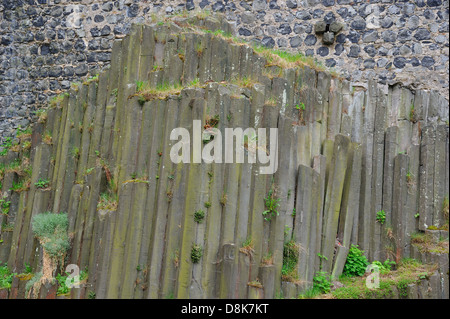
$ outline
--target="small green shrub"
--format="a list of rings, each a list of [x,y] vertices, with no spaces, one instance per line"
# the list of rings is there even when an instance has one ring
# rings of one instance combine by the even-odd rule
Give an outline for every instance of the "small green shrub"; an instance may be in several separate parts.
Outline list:
[[[386,219],[386,214],[384,210],[380,210],[382,211],[378,211],[376,215],[376,221],[380,223],[380,224],[384,224],[384,223]]]
[[[331,289],[331,284],[329,276],[326,272],[320,271],[318,272],[317,272],[313,279],[313,290],[319,291],[322,293],[329,293]]]
[[[35,183],[34,184],[38,189],[41,188],[39,189],[44,189],[49,187],[50,182],[48,180],[39,178],[39,180]]]
[[[3,142],[3,143],[0,144],[0,150],[1,148],[0,155],[1,156],[6,156],[9,150],[12,146],[12,138],[10,137],[6,137]]]
[[[265,200],[265,205],[267,209],[261,214],[265,217],[263,218],[267,221],[270,221],[272,217],[277,216],[280,214],[277,210],[279,206],[280,199],[276,198],[276,197],[272,188],[268,193],[267,197],[263,200]]]
[[[362,276],[365,272],[366,269],[369,264],[367,258],[363,255],[363,251],[360,250],[357,245],[352,245],[349,251],[344,267],[343,274],[350,277],[355,276]]]
[[[32,266],[31,268],[30,264],[26,263],[24,264],[25,268],[24,273],[27,274],[31,274],[32,272]]]
[[[11,288],[11,284],[13,279],[16,274],[17,273],[12,273],[6,264],[5,262],[4,266],[1,266],[1,261],[0,263],[0,290],[1,288],[5,289],[9,289]]]
[[[203,252],[202,246],[194,244],[192,247],[191,252],[191,259],[193,263],[198,263],[202,256]]]
[[[397,264],[393,261],[391,261],[388,259],[383,263],[382,263],[379,261],[373,261],[372,264],[378,266],[379,269],[381,274],[385,274],[391,271],[392,266],[394,266]]]
[[[5,198],[1,198],[3,199],[0,199],[0,204],[1,214],[7,215],[9,213],[9,209],[11,201],[7,201]]]
[[[68,277],[69,277],[70,273],[66,273],[65,275],[59,274],[56,277],[58,284],[57,294],[60,295],[69,293],[71,289],[72,288],[68,287],[66,282]],[[79,276],[79,281],[86,279],[88,275],[87,271],[85,271],[81,270]],[[75,285],[75,277],[71,277],[71,283]]]
[[[202,223],[204,218],[205,214],[203,210],[197,210],[194,214],[194,221],[198,223]]]
[[[39,240],[49,257],[58,260],[64,256],[70,245],[68,234],[68,218],[66,213],[59,214],[46,212],[44,213],[35,215],[32,220],[32,229],[34,234]]]

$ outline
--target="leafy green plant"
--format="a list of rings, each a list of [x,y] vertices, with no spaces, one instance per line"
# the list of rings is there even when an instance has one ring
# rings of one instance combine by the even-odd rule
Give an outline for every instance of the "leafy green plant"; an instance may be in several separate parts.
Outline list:
[[[384,210],[380,210],[382,211],[378,211],[376,215],[376,221],[380,223],[380,224],[384,224],[384,223],[386,219],[386,214]]]
[[[277,216],[280,214],[277,210],[279,206],[280,199],[276,198],[274,194],[274,190],[272,187],[268,193],[267,197],[263,200],[265,200],[265,205],[267,209],[261,214],[264,216],[265,221],[270,221],[272,217]]]
[[[31,274],[32,272],[32,266],[31,268],[30,264],[26,263],[24,264],[25,268],[24,273],[27,274]]]
[[[33,184],[39,189],[44,189],[49,187],[50,182],[48,180],[39,178],[39,180],[35,183]]]
[[[313,289],[322,293],[329,293],[331,288],[331,284],[329,276],[326,272],[320,271],[315,274],[315,275],[313,279]]]
[[[211,202],[205,202],[204,205],[206,208],[210,208],[211,206]]]
[[[202,246],[194,244],[193,245],[191,251],[191,261],[194,263],[198,263],[201,258],[203,254],[203,250]]]
[[[12,138],[10,137],[6,137],[3,142],[3,143],[0,144],[0,150],[1,148],[0,155],[1,156],[6,156],[9,150],[12,146]]]
[[[70,273],[66,272],[63,276],[63,274],[58,274],[56,277],[58,284],[57,294],[60,295],[67,294],[69,293],[71,289],[67,284],[67,280],[69,277]],[[79,281],[82,281],[87,278],[88,274],[87,271],[81,270],[79,276]],[[75,285],[76,281],[75,283],[76,278],[75,277],[71,277],[70,283]]]
[[[343,274],[350,277],[355,276],[361,276],[364,274],[366,269],[369,263],[365,255],[364,257],[363,251],[360,250],[357,245],[352,245],[349,251],[344,267]]]
[[[300,102],[300,103],[295,106],[295,107],[297,110],[301,110],[304,111],[305,109],[305,104],[302,102]]]
[[[194,214],[194,221],[198,223],[202,223],[205,216],[205,214],[203,210],[197,210]]]
[[[382,263],[379,261],[373,261],[372,264],[373,265],[377,266],[379,269],[381,274],[385,274],[391,271],[392,266],[394,266],[397,264],[393,261],[391,261],[388,259]]]
[[[2,266],[0,261],[0,290],[1,288],[6,289],[10,289],[12,281],[15,275],[17,275],[16,273],[12,273],[8,267],[6,263]]]
[[[6,198],[1,198],[0,200],[0,204],[1,214],[7,215],[9,213],[9,209],[11,201],[7,201]]]
[[[73,147],[71,151],[71,154],[74,158],[78,159],[80,156],[80,149],[77,147]]]
[[[16,182],[14,180],[12,183],[12,187],[9,189],[16,192],[20,192],[25,190],[28,189],[28,186],[24,179],[21,179]]]

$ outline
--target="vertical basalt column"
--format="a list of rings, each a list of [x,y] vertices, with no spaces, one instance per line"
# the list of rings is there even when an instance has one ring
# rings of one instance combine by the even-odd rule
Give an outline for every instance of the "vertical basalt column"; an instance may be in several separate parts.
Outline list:
[[[424,230],[433,224],[433,216],[434,204],[433,202],[434,186],[435,158],[435,151],[436,131],[432,125],[428,125],[422,128],[422,135],[420,156],[419,187],[419,229]]]
[[[66,211],[73,181],[74,181],[76,166],[76,159],[73,157],[72,152],[75,148],[79,148],[79,140],[80,134],[78,129],[78,125],[80,117],[80,107],[84,104],[86,97],[87,87],[83,85],[79,89],[78,94],[73,94],[76,92],[71,92],[67,106],[64,111],[65,115],[62,120],[63,125],[60,129],[60,136],[57,142],[58,152],[56,159],[57,174],[55,174],[52,186],[55,190],[54,211]]]
[[[101,148],[101,143],[102,133],[105,122],[106,105],[110,100],[111,90],[108,90],[108,82],[111,72],[110,68],[103,73],[99,75],[98,86],[96,89],[96,100],[90,99],[90,103],[94,104],[93,110],[89,116],[84,115],[83,132],[83,136],[85,133],[89,134],[89,142],[87,149],[83,149],[83,151],[88,153],[85,166],[85,169],[91,168],[95,165],[97,156],[95,151],[102,151],[101,154],[106,154]],[[78,168],[78,178],[79,180],[86,171]],[[82,139],[87,139],[87,137],[82,137]]]
[[[314,216],[311,224],[312,230],[312,234],[311,241],[315,243],[314,254],[313,258],[313,265],[309,268],[315,272],[320,269],[320,265],[321,261],[319,255],[322,245],[323,231],[323,227],[325,192],[325,183],[326,159],[324,155],[319,155],[313,158],[313,168],[315,172],[313,175],[313,187],[316,188],[317,197],[315,199],[315,204],[312,206],[315,207]]]
[[[212,74],[211,76],[212,54],[212,50],[211,46],[212,42],[212,34],[208,33],[201,36],[200,41],[200,45],[202,49],[202,53],[199,59],[198,72],[198,76],[200,83],[204,83],[209,80],[211,80]]]
[[[371,213],[377,214],[375,213],[383,209],[383,178],[384,162],[385,132],[386,122],[387,96],[379,89],[378,89],[376,101],[377,102],[375,111],[373,145],[372,179],[372,190]],[[373,260],[379,260],[382,249],[381,244],[381,238],[383,230],[383,225],[376,223],[372,223],[371,238],[370,248],[371,254]]]
[[[323,270],[329,273],[332,269],[332,265],[334,254],[334,250],[336,242],[336,236],[338,229],[338,225],[341,203],[344,184],[347,167],[348,156],[350,144],[350,139],[346,136],[338,134],[335,139],[333,154],[330,166],[330,171],[327,184],[324,210],[323,229],[323,233],[321,253],[325,258],[322,259]]]
[[[420,153],[420,146],[416,144],[412,144],[408,151],[409,161],[409,165],[407,171],[406,181],[407,186],[406,203],[406,213],[404,217],[405,229],[405,234],[406,244],[404,250],[404,256],[406,257],[411,256],[411,247],[409,240],[412,234],[418,230],[418,220],[417,216],[419,209],[419,175]],[[388,256],[384,256],[387,258]]]
[[[353,97],[351,105],[349,108],[349,113],[352,117],[352,124],[351,139],[353,142],[362,143],[363,139],[363,121],[364,107],[364,103],[365,91],[353,91]]]
[[[206,173],[205,168],[206,164],[190,162],[189,167],[189,174],[187,183],[188,185],[186,193],[183,227],[182,244],[180,252],[180,261],[177,284],[176,293],[177,298],[188,298],[190,295],[190,290],[192,282],[193,268],[200,264],[193,264],[191,256],[193,245],[198,244],[204,249],[203,240],[196,238],[196,223],[193,217],[195,211],[204,206],[203,197],[201,192]],[[193,119],[202,119],[205,115],[205,101],[198,99],[192,105]],[[154,276],[155,284],[158,283],[158,278]]]
[[[269,250],[272,254],[275,264],[275,272],[281,275],[282,267],[282,262],[278,262],[283,260],[283,250],[285,238],[284,234],[287,217],[293,213],[287,209],[288,205],[287,200],[290,187],[288,183],[289,175],[296,172],[291,169],[291,159],[289,155],[294,139],[292,138],[293,134],[293,121],[279,113],[277,125],[269,127],[278,127],[278,137],[276,141],[276,145],[270,145],[270,151],[271,155],[277,152],[276,158],[277,169],[274,175],[274,181],[276,189],[276,197],[279,201],[277,210],[279,215],[271,218],[270,225],[270,229]],[[275,284],[278,288],[281,283],[281,276],[275,277]],[[293,197],[296,189],[291,186],[293,189],[291,191]],[[284,153],[284,157],[279,155]]]
[[[180,52],[183,44],[180,40],[179,36],[171,34],[167,36],[166,44],[164,50],[164,71],[162,80],[164,84],[175,85],[181,84],[181,77],[183,73],[183,62],[178,52]]]
[[[356,143],[351,143],[349,153],[348,167],[347,168],[341,206],[341,212],[339,218],[339,225],[337,239],[339,243],[337,253],[334,262],[332,274],[332,278],[338,279],[343,270],[349,249],[352,243],[352,233],[358,229],[354,227],[355,216],[358,214],[358,205],[360,193],[361,160],[362,156],[361,146]]]
[[[315,231],[311,227],[311,219],[314,218],[313,206],[314,206],[313,202],[315,198],[313,192],[313,170],[311,167],[300,165],[298,171],[297,191],[296,198],[297,203],[296,208],[296,213],[294,233],[294,240],[299,246],[299,254],[297,268],[299,279],[303,283],[300,289],[302,292],[307,290],[312,287],[312,278],[308,277],[309,271],[309,265],[308,260],[316,258],[311,254],[314,250],[310,248],[315,242],[311,244],[311,232]]]
[[[392,224],[394,236],[396,261],[397,263],[404,255],[405,246],[409,244],[406,239],[405,234],[406,225],[407,205],[406,201],[408,189],[407,180],[407,175],[409,164],[409,156],[402,154],[398,154],[394,160],[393,196],[392,211]]]
[[[342,82],[342,109],[341,107],[342,112],[341,116],[340,133],[351,137],[352,129],[352,125],[354,109],[353,110],[352,103],[353,105],[352,96],[350,90],[350,82],[344,79]],[[331,117],[330,116],[327,112],[327,117]]]
[[[185,85],[195,80],[198,76],[197,69],[198,69],[199,61],[203,53],[203,49],[201,46],[201,38],[198,34],[194,33],[187,33],[182,35],[182,38],[184,35],[185,39],[184,44],[185,44],[184,51],[184,60],[182,80],[182,84]]]
[[[95,110],[97,106],[96,102],[97,96],[97,88],[98,84],[94,81],[89,84],[87,89],[88,93],[87,98],[82,107],[84,111],[78,123],[76,123],[77,127],[81,134],[80,141],[80,147],[73,150],[72,155],[77,159],[78,165],[76,171],[76,180],[80,181],[87,168],[89,157],[89,153],[91,142],[91,132],[93,129],[93,124],[91,127],[92,119],[94,118]]]
[[[150,179],[154,178],[156,182],[156,187],[154,201],[153,205],[147,201],[147,208],[154,210],[152,230],[152,240],[150,244],[151,253],[151,257],[149,265],[149,278],[150,282],[147,298],[156,298],[160,297],[161,279],[161,274],[163,263],[165,256],[165,243],[167,222],[167,218],[170,202],[173,197],[173,191],[171,188],[172,181],[168,178],[171,176],[173,163],[171,161],[169,144],[173,143],[169,138],[170,131],[175,124],[176,119],[174,107],[169,108],[169,102],[164,100],[158,100],[158,112],[162,112],[162,118],[157,120],[163,123],[158,123],[159,129],[159,140],[154,141],[159,147],[155,153],[160,154],[158,161],[157,167],[151,169],[156,169],[156,174],[150,172]],[[150,183],[149,191],[154,189]],[[156,137],[154,132],[154,138]]]
[[[434,162],[434,169],[433,202],[434,209],[433,212],[433,226],[440,227],[446,222],[444,218],[449,216],[444,216],[444,202],[446,195],[448,200],[448,184],[446,184],[446,167],[448,167],[448,163],[446,160],[446,148],[448,145],[448,125],[443,124],[437,126],[436,131]]]
[[[393,195],[393,187],[394,165],[394,159],[398,153],[398,126],[391,126],[386,129],[385,137],[384,156],[383,183],[383,203],[382,207],[386,214],[386,225],[391,225],[391,218]]]
[[[253,66],[253,57],[254,59],[253,49],[247,46],[243,45],[239,46],[240,50],[239,67],[240,65],[239,74],[240,78],[244,75],[250,75],[252,74]]]
[[[330,91],[329,96],[329,100],[327,116],[328,118],[327,135],[327,139],[333,139],[341,130],[341,125],[342,119],[341,121],[342,111],[342,96],[341,92],[342,90],[342,86],[341,82],[336,79],[332,79],[330,85],[329,89]]]
[[[373,254],[370,250],[373,225],[375,218],[376,212],[373,211],[372,182],[374,177],[373,167],[374,135],[375,113],[377,102],[377,96],[378,94],[375,81],[370,81],[365,96],[363,111],[362,139],[361,142],[363,149],[362,165],[360,207],[360,221],[364,221],[359,230],[360,247],[368,254]]]

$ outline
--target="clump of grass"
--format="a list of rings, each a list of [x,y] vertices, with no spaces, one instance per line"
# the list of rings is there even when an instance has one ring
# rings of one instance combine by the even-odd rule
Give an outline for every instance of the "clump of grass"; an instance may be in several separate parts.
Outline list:
[[[223,206],[225,206],[227,202],[228,197],[227,196],[226,192],[225,190],[222,194],[221,198],[220,199],[220,204]]]
[[[45,131],[45,133],[43,135],[42,140],[45,144],[50,145],[54,144],[53,143],[52,138],[52,133],[49,131]]]
[[[437,240],[429,233],[425,232],[417,232],[411,234],[411,243],[418,248],[420,252],[448,253],[449,253],[449,243],[448,239],[446,240]]]
[[[253,49],[256,53],[260,54],[265,58],[267,62],[266,66],[270,66],[275,65],[281,67],[282,69],[293,68],[297,67],[308,66],[318,71],[324,71],[325,67],[322,65],[311,56],[306,56],[299,52],[296,53],[284,51],[277,49],[273,49],[269,48],[259,45],[254,45]]]
[[[294,241],[292,240],[284,244],[283,251],[282,275],[282,280],[292,282],[298,282],[298,276],[297,267],[299,255],[299,245]]]
[[[0,155],[1,156],[6,156],[9,150],[13,146],[12,139],[11,137],[6,137],[2,143],[0,145],[0,150],[1,148]]]
[[[380,272],[380,280],[378,288],[371,289],[366,286],[366,281],[368,274],[361,277],[352,277],[342,276],[338,279],[345,287],[338,288],[330,294],[328,294],[328,298],[341,299],[385,299],[394,297],[394,292],[393,288],[396,287],[400,297],[405,297],[407,286],[412,283],[416,283],[423,279],[427,278],[437,269],[437,265],[429,264],[423,264],[413,259],[408,258],[400,261],[396,270],[389,270]]]
[[[98,82],[99,75],[98,73],[94,75],[87,78],[86,81],[83,82],[83,85],[88,85],[92,82]]]
[[[44,124],[45,123],[46,123],[48,116],[48,109],[46,108],[42,108],[40,109],[39,109],[34,112],[38,119],[38,123]]]
[[[16,136],[20,141],[30,138],[32,133],[32,130],[30,126],[24,129],[23,129],[19,126],[16,131]]]
[[[243,253],[251,257],[254,251],[254,245],[253,241],[251,237],[248,237],[242,244],[242,245],[239,250]]]
[[[179,95],[183,87],[179,83],[175,84],[162,83],[154,87],[142,87],[138,90],[134,96],[138,96],[138,101],[142,104],[148,101],[155,99],[166,99],[170,95]]]
[[[261,265],[273,265],[273,254],[270,252],[269,252],[263,256],[261,260]]]
[[[441,226],[441,230],[449,230],[449,200],[448,196],[446,196],[443,201],[442,206],[442,214],[445,221],[443,225]]]
[[[248,88],[252,88],[256,82],[257,83],[258,83],[257,80],[253,79],[250,77],[245,76],[243,77],[238,77],[232,80],[230,83],[236,85],[240,87]]]
[[[97,210],[105,210],[116,211],[118,206],[118,201],[117,196],[118,195],[113,192],[109,191],[107,191],[100,194],[100,198],[98,203],[97,206]]]
[[[257,288],[258,288],[262,289],[263,287],[263,286],[259,279],[257,277],[256,279],[250,282],[249,281],[247,285],[250,286]]]
[[[50,99],[49,105],[51,108],[55,108],[56,107],[60,108],[62,107],[61,103],[63,102],[64,98],[69,97],[69,93],[65,92],[65,93],[60,94]]]

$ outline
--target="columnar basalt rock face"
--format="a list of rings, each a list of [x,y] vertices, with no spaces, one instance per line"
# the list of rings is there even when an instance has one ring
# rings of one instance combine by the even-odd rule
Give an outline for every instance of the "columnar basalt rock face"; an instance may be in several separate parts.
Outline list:
[[[42,249],[30,230],[32,216],[47,211],[68,213],[71,248],[66,261],[89,271],[88,283],[82,290],[72,289],[72,298],[94,295],[98,298],[273,298],[281,293],[286,297],[294,297],[310,288],[314,274],[321,269],[336,278],[341,274],[351,244],[358,244],[372,261],[416,256],[419,252],[411,247],[411,234],[416,231],[442,227],[448,219],[448,110],[445,99],[436,92],[413,92],[397,85],[386,88],[371,80],[367,89],[350,85],[349,81],[334,77],[314,65],[266,63],[272,56],[260,53],[228,36],[231,26],[224,20],[209,17],[205,19],[181,19],[174,23],[132,26],[129,35],[112,46],[111,66],[94,79],[79,85],[59,97],[33,126],[32,134],[21,135],[21,141],[1,157],[3,202],[9,202],[8,214],[1,214],[0,257],[14,272],[22,272],[26,262],[35,270],[41,267]],[[193,133],[193,122],[196,118],[206,126],[214,118],[221,133],[228,127],[278,128],[278,169],[274,175],[259,174],[261,164],[173,163],[170,158],[170,150],[175,142],[169,139],[172,128],[182,127]],[[443,272],[439,254],[432,255],[441,266],[430,282],[411,292],[411,298],[448,297],[448,273]],[[282,275],[284,243],[291,240],[299,256],[295,269],[299,281],[290,282]],[[15,280],[9,296],[23,297],[23,283]],[[268,201],[277,203],[271,215],[263,214],[271,205]],[[205,214],[201,219],[193,217],[199,210]],[[39,186],[38,180],[48,181],[48,187]],[[383,210],[385,219],[381,221],[376,215]],[[428,295],[419,295],[419,289],[425,289]]]
[[[111,61],[112,42],[128,34],[132,23],[154,22],[155,18],[169,17],[184,12],[215,12],[224,14],[233,25],[237,35],[249,41],[284,50],[291,50],[313,56],[324,64],[342,73],[348,80],[366,85],[370,79],[389,84],[401,82],[415,88],[437,90],[448,99],[449,41],[449,15],[448,0],[431,1],[421,0],[408,1],[378,0],[368,1],[314,0],[226,1],[204,0],[139,1],[135,0],[41,0],[37,1],[3,0],[0,7],[0,137],[11,136],[19,125],[23,127],[28,124],[34,110],[47,102],[48,98],[70,87],[70,83],[95,74]],[[325,37],[314,32],[315,23],[328,25],[334,37],[328,32]],[[332,31],[336,22],[344,28],[338,32]]]

